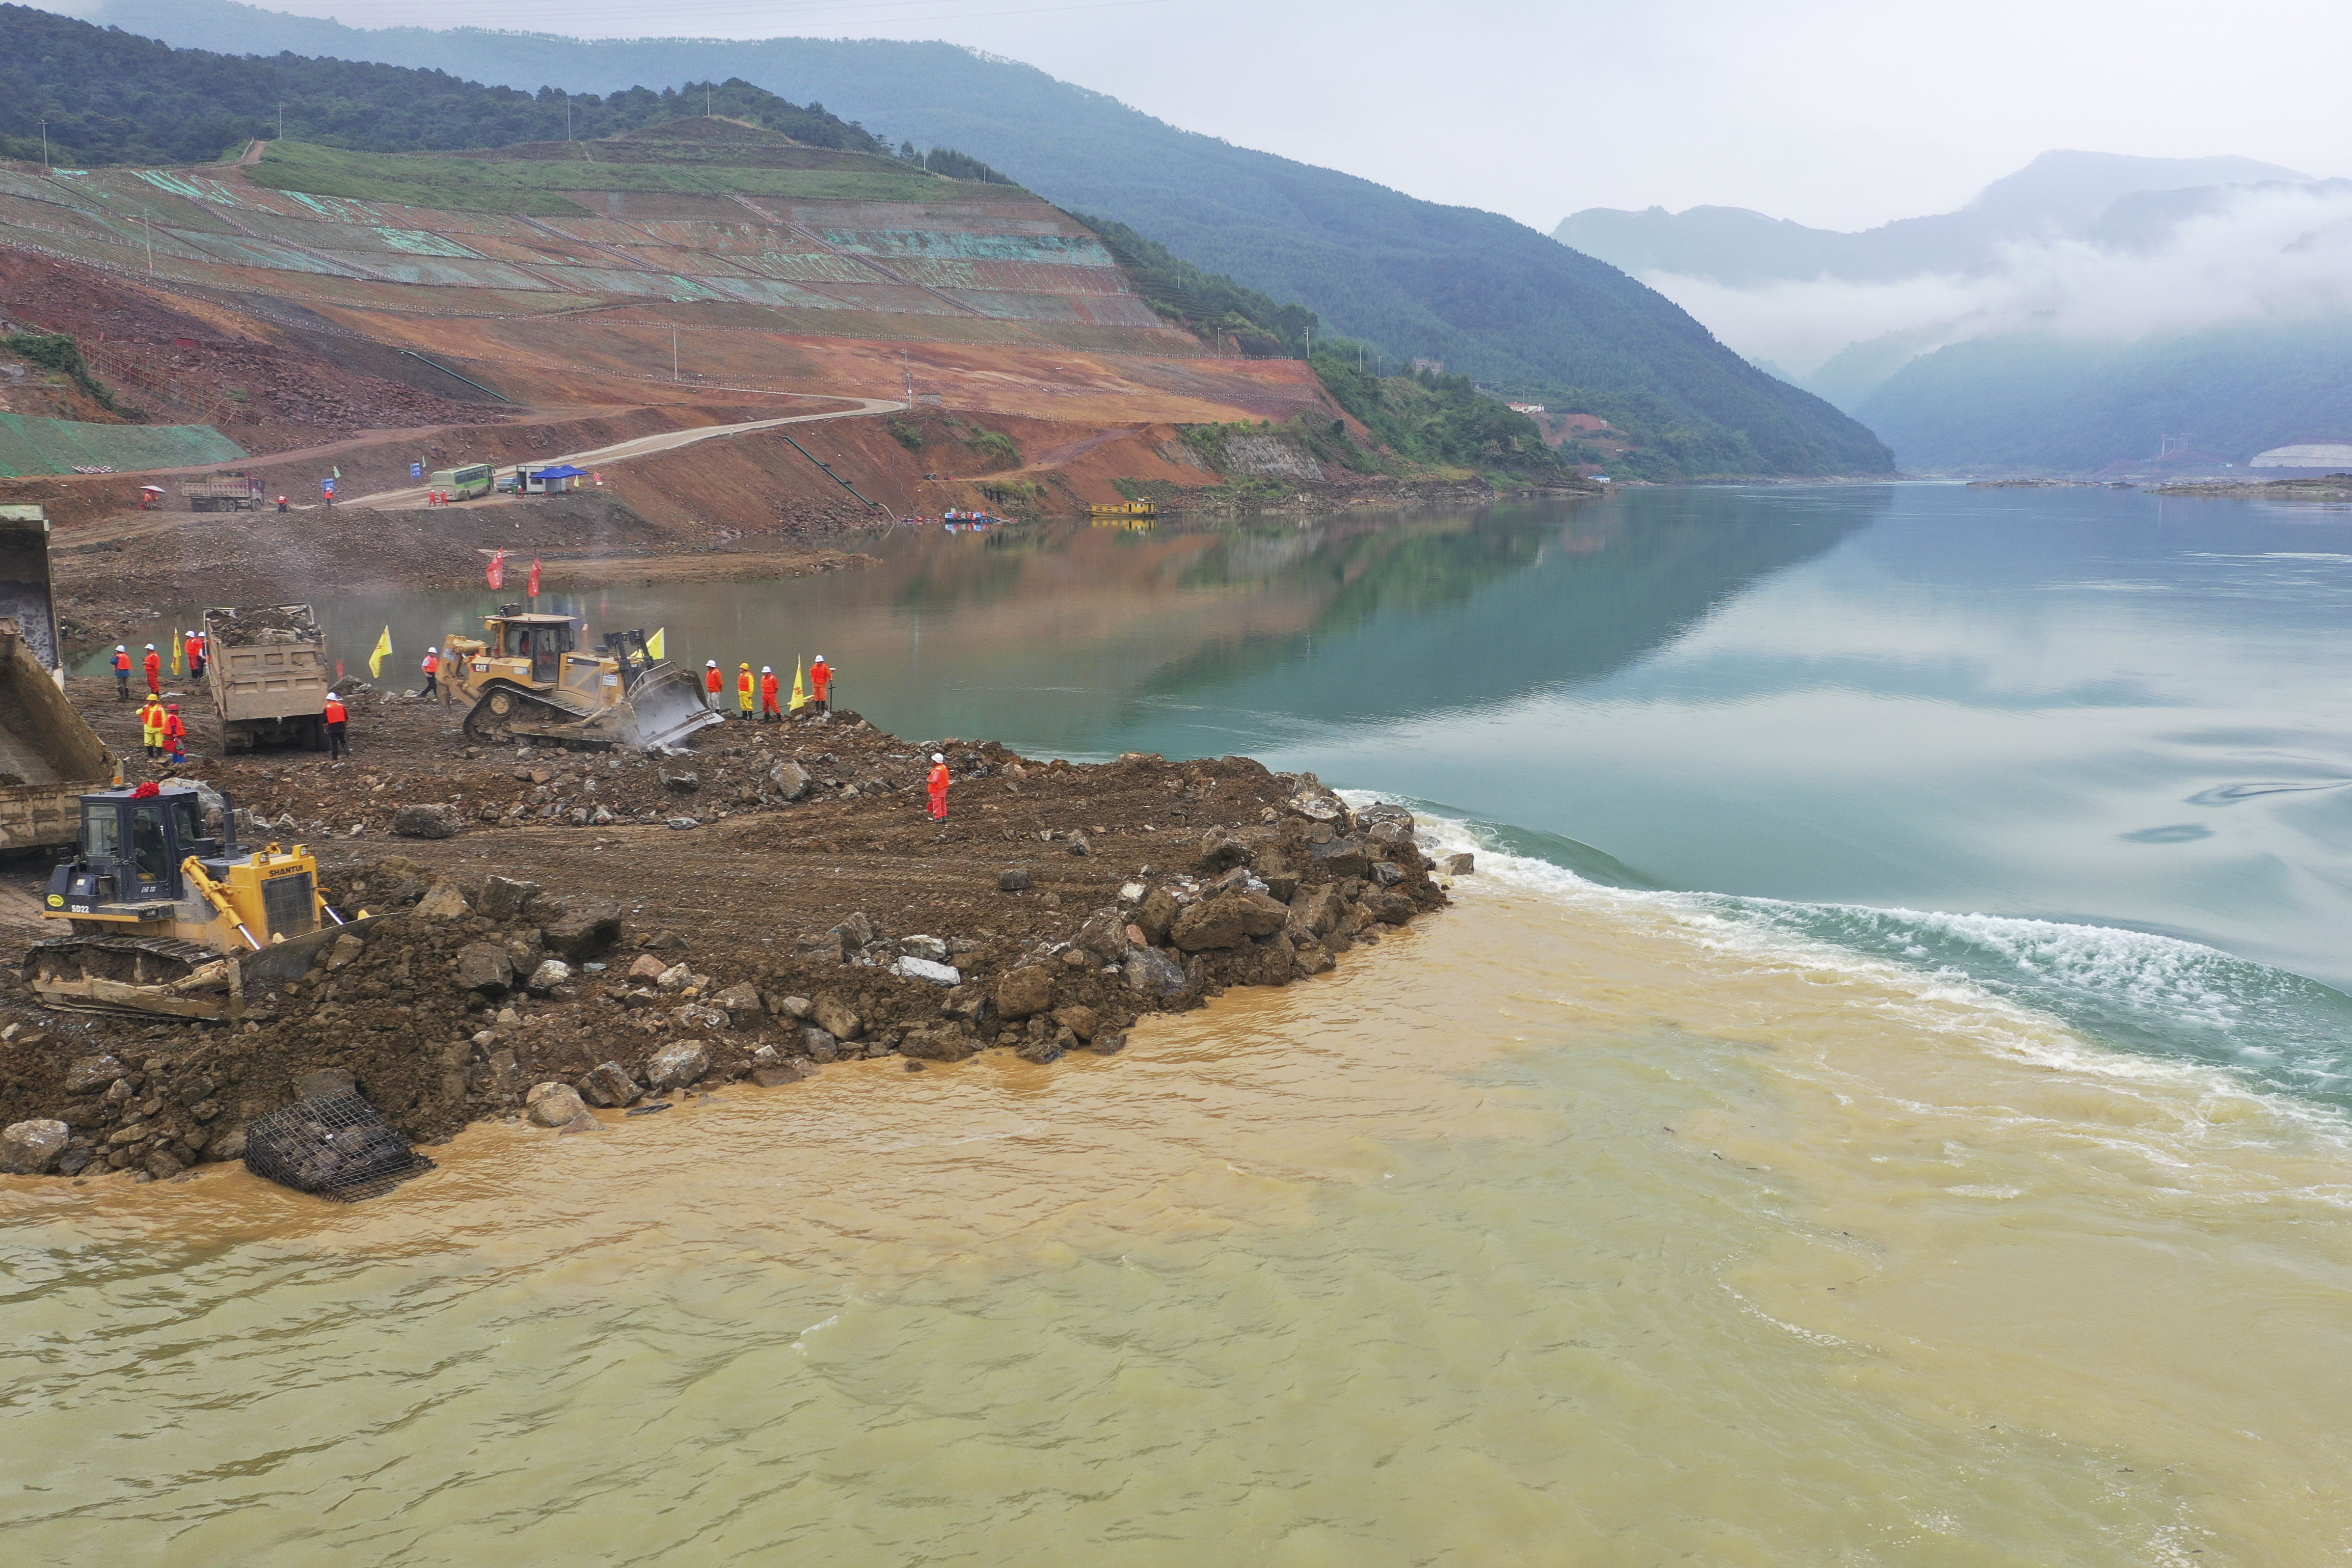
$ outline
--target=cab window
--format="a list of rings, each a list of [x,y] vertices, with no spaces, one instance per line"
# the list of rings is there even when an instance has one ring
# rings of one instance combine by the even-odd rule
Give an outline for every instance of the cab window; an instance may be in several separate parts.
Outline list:
[[[161,811],[152,805],[133,808],[131,839],[132,858],[139,877],[142,881],[160,881],[164,879],[167,862],[167,847]]]
[[[111,859],[119,854],[121,847],[119,810],[112,804],[86,806],[84,839],[87,853],[92,859]]]
[[[178,842],[184,848],[192,846],[204,836],[198,797],[189,794],[170,799],[169,805]]]

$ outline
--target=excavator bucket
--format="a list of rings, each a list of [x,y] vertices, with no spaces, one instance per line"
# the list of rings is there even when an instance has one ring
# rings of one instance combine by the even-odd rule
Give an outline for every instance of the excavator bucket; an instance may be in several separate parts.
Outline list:
[[[724,721],[724,715],[707,707],[701,684],[695,671],[666,663],[633,681],[621,702],[606,715],[604,723],[624,731],[616,738],[641,748],[676,743],[698,730]]]

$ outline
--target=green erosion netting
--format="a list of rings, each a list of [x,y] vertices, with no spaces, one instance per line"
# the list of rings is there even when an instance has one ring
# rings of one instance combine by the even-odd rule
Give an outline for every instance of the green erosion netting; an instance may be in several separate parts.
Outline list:
[[[65,421],[0,413],[0,477],[72,473],[88,468],[109,468],[122,472],[225,463],[246,458],[246,451],[211,426],[120,426]]]

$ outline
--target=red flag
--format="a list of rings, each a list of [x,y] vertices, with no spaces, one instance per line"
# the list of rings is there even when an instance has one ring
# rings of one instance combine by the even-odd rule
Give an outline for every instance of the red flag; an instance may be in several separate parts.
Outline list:
[[[530,571],[527,590],[530,597],[535,598],[540,595],[541,585],[541,564],[539,559],[535,557]]]
[[[494,552],[487,569],[488,584],[494,589],[503,588],[504,563],[507,552],[501,550]]]
[[[337,680],[339,684],[345,680],[344,660],[337,659]]]

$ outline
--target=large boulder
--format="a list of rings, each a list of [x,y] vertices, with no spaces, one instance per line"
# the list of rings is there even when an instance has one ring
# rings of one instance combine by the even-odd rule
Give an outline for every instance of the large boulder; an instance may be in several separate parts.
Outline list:
[[[837,1060],[841,1053],[837,1037],[824,1028],[812,1025],[803,1026],[800,1032],[801,1048],[803,1054],[813,1060],[821,1063],[828,1063]]]
[[[128,1069],[119,1058],[110,1054],[82,1058],[66,1072],[62,1087],[68,1094],[81,1094],[103,1088],[124,1077]]]
[[[539,932],[539,941],[575,963],[582,963],[604,957],[621,942],[621,906],[614,902],[589,902],[577,908],[566,908],[554,922]]]
[[[912,1059],[960,1062],[977,1053],[976,1044],[960,1030],[950,1026],[909,1031],[898,1047],[901,1055]]]
[[[903,977],[919,980],[943,986],[952,987],[961,984],[961,973],[953,965],[908,955],[897,959],[892,966],[893,972]]]
[[[1098,1032],[1100,1020],[1096,1008],[1082,1005],[1071,1005],[1057,1008],[1052,1016],[1056,1025],[1069,1029],[1082,1041],[1091,1041]]]
[[[1145,935],[1148,942],[1155,945],[1165,942],[1169,931],[1183,910],[1183,905],[1171,889],[1163,886],[1155,888],[1143,897],[1133,913],[1132,921]]]
[[[1311,859],[1332,878],[1340,879],[1364,876],[1372,862],[1360,837],[1335,837],[1326,844],[1315,845],[1310,851]]]
[[[1326,884],[1299,889],[1289,902],[1293,923],[1312,937],[1327,936],[1339,926],[1346,911],[1346,906],[1337,889]]]
[[[1177,995],[1186,989],[1189,980],[1184,969],[1163,950],[1153,948],[1136,948],[1130,950],[1123,963],[1123,973],[1126,983],[1134,989],[1154,998],[1164,999]]]
[[[536,1085],[525,1097],[530,1120],[543,1127],[558,1128],[566,1126],[587,1114],[585,1106],[577,1091],[569,1084],[551,1081]]]
[[[1012,970],[999,980],[994,994],[994,1002],[999,1015],[1009,1020],[1023,1019],[1045,1010],[1052,1005],[1055,984],[1054,973],[1043,965],[1029,965]]]
[[[529,905],[540,897],[542,889],[539,883],[493,875],[486,879],[476,899],[476,911],[496,922],[503,924],[518,919]]]
[[[1185,952],[1234,948],[1251,937],[1265,936],[1280,930],[1289,918],[1288,908],[1265,894],[1234,890],[1195,904],[1180,916],[1169,934],[1173,945]]]
[[[714,1006],[726,1012],[737,1026],[743,1026],[756,1022],[767,1010],[757,987],[746,982],[738,982],[719,991],[711,1000]]]
[[[648,1058],[646,1073],[648,1085],[657,1092],[682,1089],[699,1081],[709,1071],[710,1064],[709,1049],[704,1041],[686,1039],[663,1047]]]
[[[514,979],[512,961],[504,946],[488,942],[476,942],[460,949],[456,957],[456,979],[458,988],[489,994],[502,993],[510,988]]]
[[[864,1020],[850,1005],[836,995],[828,994],[817,997],[810,1016],[819,1027],[841,1040],[856,1040],[865,1032]]]
[[[64,1152],[72,1134],[65,1122],[47,1119],[33,1119],[14,1123],[0,1131],[0,1173],[23,1175],[44,1175],[49,1173]]]
[[[452,882],[444,879],[434,882],[420,898],[413,909],[417,917],[428,920],[453,920],[461,918],[468,912],[468,905],[462,891]]]
[[[1253,848],[1247,842],[1223,827],[1212,827],[1202,837],[1197,868],[1202,875],[1213,876],[1249,862],[1254,857]]]
[[[600,1107],[617,1108],[635,1104],[644,1097],[645,1089],[629,1072],[616,1062],[606,1061],[593,1068],[581,1079],[578,1090],[586,1100]]]
[[[570,982],[573,976],[572,967],[561,959],[551,957],[543,960],[533,969],[526,984],[529,990],[537,994],[543,995]]]
[[[1085,922],[1074,939],[1074,945],[1105,963],[1116,962],[1122,958],[1129,944],[1127,932],[1128,921],[1118,910],[1110,910],[1098,912]]]
[[[459,809],[445,804],[426,803],[401,806],[394,814],[391,829],[395,836],[426,839],[444,839],[455,837],[466,829],[466,820]]]
[[[785,801],[798,801],[807,795],[814,783],[811,773],[798,763],[780,761],[770,772],[769,778],[773,790]]]

